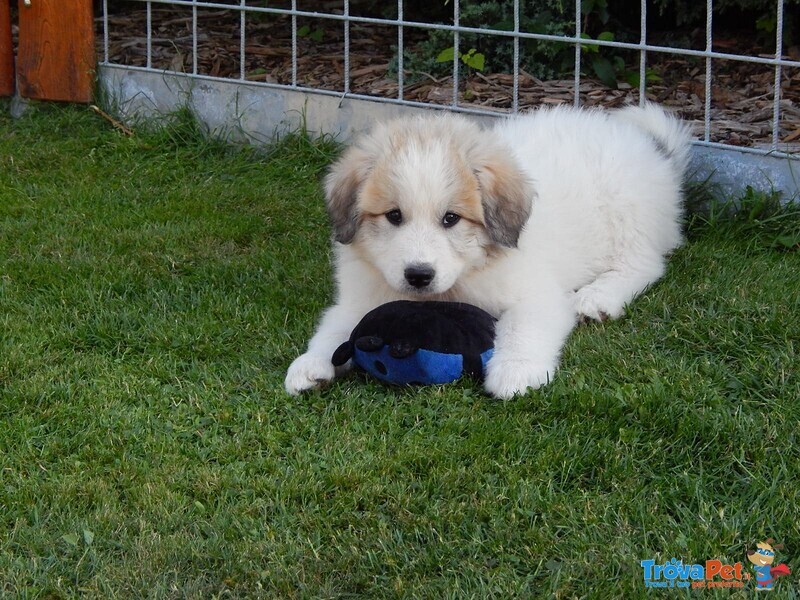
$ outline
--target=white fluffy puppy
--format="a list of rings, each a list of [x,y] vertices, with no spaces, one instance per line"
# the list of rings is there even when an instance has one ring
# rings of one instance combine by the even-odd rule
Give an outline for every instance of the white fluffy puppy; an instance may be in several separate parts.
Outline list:
[[[500,121],[486,130],[463,117],[448,114],[402,119],[379,125],[362,137],[332,166],[325,183],[327,207],[333,224],[337,302],[325,312],[307,351],[291,364],[284,382],[287,392],[294,395],[333,379],[338,374],[331,362],[332,353],[370,309],[396,299],[461,301],[477,305],[498,318],[494,354],[487,367],[484,389],[493,396],[505,399],[549,383],[557,369],[560,351],[578,317],[600,320],[622,316],[626,304],[664,273],[666,255],[681,244],[682,180],[689,153],[688,128],[653,104],[610,112],[566,108],[544,109]]]

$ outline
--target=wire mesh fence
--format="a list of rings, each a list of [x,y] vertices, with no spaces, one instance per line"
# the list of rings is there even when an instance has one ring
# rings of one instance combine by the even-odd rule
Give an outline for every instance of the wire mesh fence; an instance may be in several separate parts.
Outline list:
[[[548,31],[531,19],[529,3],[513,0],[509,18],[490,26],[465,18],[467,2],[439,0],[429,19],[416,3],[412,18],[404,0],[383,3],[342,0],[136,0],[124,4],[103,0],[101,47],[101,64],[155,72],[174,72],[201,79],[237,81],[244,85],[272,87],[418,107],[433,107],[483,115],[513,113],[539,105],[568,104],[591,106],[614,106],[651,100],[670,106],[696,126],[698,145],[740,148],[746,152],[795,155],[800,149],[800,55],[785,46],[785,0],[776,0],[767,31],[772,43],[737,40],[729,34],[715,36],[713,0],[705,2],[705,27],[685,39],[672,39],[649,28],[651,8],[646,0],[638,2],[638,35],[617,38],[610,32],[587,34],[586,0],[576,0],[564,11],[572,30]],[[544,48],[555,64],[541,67],[522,60],[531,47]],[[494,49],[489,59],[481,49]]]

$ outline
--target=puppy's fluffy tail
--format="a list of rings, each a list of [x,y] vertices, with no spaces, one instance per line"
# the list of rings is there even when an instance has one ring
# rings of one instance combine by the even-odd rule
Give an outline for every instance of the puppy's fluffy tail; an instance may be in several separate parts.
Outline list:
[[[659,150],[672,162],[679,173],[684,173],[688,165],[690,154],[691,133],[689,128],[686,124],[657,105],[648,103],[643,106],[629,106],[614,112],[614,117],[627,122],[646,132],[655,142]]]

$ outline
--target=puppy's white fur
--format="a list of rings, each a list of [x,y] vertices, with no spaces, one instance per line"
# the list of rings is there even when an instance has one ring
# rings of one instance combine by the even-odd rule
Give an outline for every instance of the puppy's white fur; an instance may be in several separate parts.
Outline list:
[[[332,168],[326,182],[326,201],[334,225],[337,301],[324,315],[306,353],[291,363],[284,386],[293,395],[335,378],[331,355],[368,310],[395,299],[457,300],[477,305],[498,318],[494,355],[487,367],[485,389],[495,397],[508,398],[547,383],[554,377],[563,343],[579,317],[598,319],[621,317],[626,304],[664,273],[666,255],[681,244],[682,175],[688,159],[689,137],[686,127],[654,105],[605,112],[555,108],[509,118],[486,130],[460,116],[446,114],[399,120],[379,125],[356,142]],[[417,289],[405,279],[406,268],[423,265],[436,272],[429,286]],[[442,218],[451,212],[463,218],[448,228]],[[403,221],[393,225],[385,215],[399,209]]]

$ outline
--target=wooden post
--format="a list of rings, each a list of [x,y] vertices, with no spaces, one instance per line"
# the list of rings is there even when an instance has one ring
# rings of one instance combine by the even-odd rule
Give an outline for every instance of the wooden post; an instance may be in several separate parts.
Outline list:
[[[26,4],[25,0],[19,0],[19,43],[17,61],[17,80],[20,93],[23,97],[39,99],[78,102],[91,102],[93,92],[96,60],[95,56],[92,0],[31,0]]]
[[[0,0],[0,96],[6,96],[14,94],[14,66],[13,47],[11,30],[10,9],[10,0]]]

